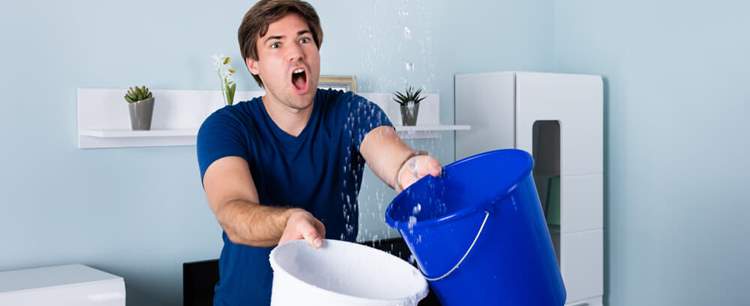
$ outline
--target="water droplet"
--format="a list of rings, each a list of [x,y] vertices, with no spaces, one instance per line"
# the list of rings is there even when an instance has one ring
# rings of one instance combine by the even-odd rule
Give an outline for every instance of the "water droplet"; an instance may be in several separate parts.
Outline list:
[[[413,207],[413,210],[412,215],[416,216],[417,215],[421,212],[421,204],[419,203],[417,203],[416,206]]]
[[[405,25],[404,30],[404,38],[407,40],[411,40],[412,36],[411,30],[407,27]]]
[[[414,71],[415,67],[414,63],[410,62],[405,62],[405,68],[406,70],[411,72]]]
[[[414,226],[417,222],[417,218],[414,216],[410,216],[408,222],[408,228],[411,234],[412,231],[413,233],[413,228]]]

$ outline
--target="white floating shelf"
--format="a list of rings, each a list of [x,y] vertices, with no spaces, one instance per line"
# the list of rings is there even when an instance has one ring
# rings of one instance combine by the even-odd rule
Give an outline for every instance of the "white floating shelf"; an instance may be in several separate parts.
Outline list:
[[[466,125],[421,125],[419,126],[395,126],[396,130],[400,135],[402,139],[419,139],[436,138],[440,138],[440,132],[463,131],[470,130],[470,126]]]
[[[426,125],[422,126],[395,126],[396,130],[400,132],[410,132],[431,131],[463,131],[470,130],[470,126],[466,125]]]
[[[130,147],[168,145],[172,146],[185,145],[195,145],[197,133],[196,129],[153,130],[145,131],[140,131],[117,129],[106,129],[98,130],[89,129],[80,131],[80,136],[98,139],[99,147]],[[471,128],[466,125],[443,125],[441,126],[394,126],[403,139],[417,139],[438,138],[441,136],[436,132],[465,131]]]
[[[194,137],[198,134],[196,129],[186,129],[164,130],[151,130],[145,131],[123,130],[118,129],[112,130],[92,130],[81,130],[79,135],[101,138],[147,138],[170,137]]]
[[[151,131],[131,131],[127,103],[121,99],[127,89],[81,89],[77,91],[79,148],[149,147],[154,146],[184,146],[195,145],[198,128],[205,118],[214,111],[224,106],[220,91],[160,90],[151,90],[156,98]],[[439,125],[439,94],[428,94],[421,104],[417,126],[395,126],[402,139],[415,139],[440,138],[440,132],[462,131],[471,129],[466,125]],[[399,106],[391,100],[392,95],[388,93],[357,93],[379,105],[386,113],[393,123],[401,122]],[[245,101],[264,94],[264,91],[243,91],[236,94],[236,101]]]
[[[103,129],[99,130],[89,129],[79,131],[80,143],[88,148],[104,148],[127,147],[177,146],[188,146],[195,145],[196,141],[197,129],[174,129],[170,130],[166,129],[159,130],[137,131],[121,129]]]
[[[136,147],[178,146],[192,146],[196,144],[196,137],[197,131],[193,130],[162,130],[140,131],[116,130],[83,130],[79,137],[80,141],[79,148],[113,148]]]

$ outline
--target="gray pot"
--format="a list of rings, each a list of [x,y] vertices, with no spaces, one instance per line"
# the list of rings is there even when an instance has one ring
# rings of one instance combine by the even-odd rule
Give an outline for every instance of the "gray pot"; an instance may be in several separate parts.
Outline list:
[[[152,97],[150,98],[131,103],[128,103],[130,112],[131,126],[132,130],[150,130],[152,119],[153,110],[154,104],[154,98]]]
[[[410,101],[400,106],[402,118],[402,124],[405,126],[414,126],[416,125],[419,108],[419,103],[415,103]]]

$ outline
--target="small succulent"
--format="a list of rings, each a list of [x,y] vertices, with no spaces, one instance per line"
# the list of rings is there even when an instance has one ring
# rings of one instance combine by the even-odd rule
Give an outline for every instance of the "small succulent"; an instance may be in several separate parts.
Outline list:
[[[413,104],[418,104],[426,98],[421,96],[422,89],[415,90],[413,87],[409,86],[404,93],[398,92],[398,91],[393,94],[396,96],[393,100],[403,106],[406,106],[410,102],[415,103]]]
[[[146,86],[142,86],[140,87],[136,86],[134,87],[130,87],[128,90],[126,95],[124,96],[125,100],[129,103],[133,103],[141,101],[152,97],[152,94]]]

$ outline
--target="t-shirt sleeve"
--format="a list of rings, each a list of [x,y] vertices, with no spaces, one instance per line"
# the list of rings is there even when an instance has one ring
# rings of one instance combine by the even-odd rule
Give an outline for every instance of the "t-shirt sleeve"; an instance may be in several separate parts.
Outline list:
[[[355,148],[359,149],[364,137],[372,130],[380,126],[393,126],[386,114],[378,105],[362,97],[355,94],[347,93],[346,96],[350,99],[349,103],[350,107],[350,117],[351,115],[353,125],[352,130],[354,136],[353,143]]]
[[[224,108],[210,115],[202,124],[198,132],[196,144],[197,155],[201,178],[202,182],[208,167],[215,161],[224,157],[231,156],[237,156],[249,161],[248,146],[248,141],[243,130],[243,125]]]

